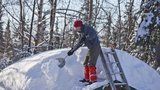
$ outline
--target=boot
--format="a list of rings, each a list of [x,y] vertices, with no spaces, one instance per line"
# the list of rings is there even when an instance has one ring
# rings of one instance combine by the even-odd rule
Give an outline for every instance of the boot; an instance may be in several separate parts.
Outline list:
[[[89,67],[88,66],[84,66],[84,76],[85,78],[81,80],[78,81],[82,82],[89,82]]]
[[[96,68],[95,66],[89,66],[89,81],[91,84],[97,81]]]

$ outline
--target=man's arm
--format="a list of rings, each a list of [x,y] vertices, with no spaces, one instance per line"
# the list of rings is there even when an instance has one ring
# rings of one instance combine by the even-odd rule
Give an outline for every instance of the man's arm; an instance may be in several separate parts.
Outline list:
[[[86,39],[85,35],[82,35],[79,40],[77,44],[74,46],[72,48],[68,53],[68,56],[72,55],[74,51],[75,51],[84,44],[85,39]]]
[[[82,35],[79,40],[77,44],[73,47],[72,47],[71,51],[75,52],[73,51],[75,51],[84,44],[84,42],[85,38],[86,40],[85,35]]]

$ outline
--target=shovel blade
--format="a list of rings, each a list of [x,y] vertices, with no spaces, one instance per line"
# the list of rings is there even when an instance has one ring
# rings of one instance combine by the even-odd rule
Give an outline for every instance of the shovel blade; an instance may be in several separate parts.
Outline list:
[[[57,59],[59,63],[58,67],[61,68],[63,68],[65,64],[65,59],[63,58],[55,58]]]

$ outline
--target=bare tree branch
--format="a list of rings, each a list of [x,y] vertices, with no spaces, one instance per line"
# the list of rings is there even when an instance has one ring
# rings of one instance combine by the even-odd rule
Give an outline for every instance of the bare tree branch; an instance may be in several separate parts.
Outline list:
[[[9,15],[15,20],[19,23],[21,22],[13,16],[5,7],[3,4],[2,6]]]

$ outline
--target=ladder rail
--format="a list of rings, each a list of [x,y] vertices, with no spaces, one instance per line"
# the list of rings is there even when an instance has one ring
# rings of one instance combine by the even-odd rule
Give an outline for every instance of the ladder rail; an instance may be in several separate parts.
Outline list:
[[[130,90],[130,87],[129,86],[126,78],[122,67],[120,63],[119,59],[115,50],[113,49],[111,49],[111,52],[115,52],[113,53],[112,54],[114,58],[115,62],[119,62],[116,64],[119,70],[122,74],[120,74],[120,75],[122,79],[126,84],[125,88],[128,90]]]
[[[110,87],[111,85],[112,90],[116,90],[116,88],[113,81],[112,77],[110,73],[109,68],[106,62],[104,55],[102,51],[102,48],[100,52],[100,53],[102,64],[104,68],[106,75],[106,76],[109,81]]]
[[[109,81],[109,84],[112,90],[117,90],[116,86],[119,85],[123,85],[124,86],[126,90],[130,90],[130,87],[129,86],[126,78],[121,65],[119,59],[115,50],[113,49],[112,48],[110,52],[106,52],[105,55],[106,53],[106,59],[104,56],[102,49],[100,49],[100,53],[102,64],[104,68],[105,73],[108,81]],[[116,80],[116,74],[119,74],[121,78],[123,81],[122,83],[114,83],[112,76],[113,74]],[[118,73],[114,72],[112,64],[115,63],[116,66],[118,67],[119,71]],[[114,60],[114,62],[112,62],[111,63],[109,54],[111,54],[113,56]]]
[[[107,64],[110,68],[110,72],[112,73],[109,74],[114,75],[115,81],[116,79],[116,74],[112,74],[115,73],[112,66],[113,63],[110,61],[108,53],[106,54],[105,54],[108,61]]]

